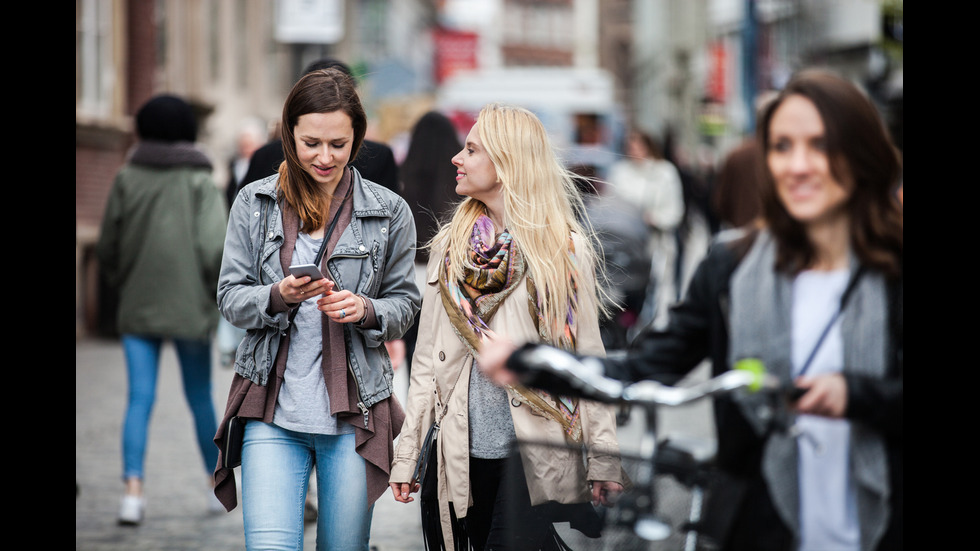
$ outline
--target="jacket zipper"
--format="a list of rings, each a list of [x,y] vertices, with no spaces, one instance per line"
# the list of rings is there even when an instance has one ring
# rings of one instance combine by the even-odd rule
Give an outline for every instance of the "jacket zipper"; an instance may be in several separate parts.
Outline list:
[[[367,429],[369,421],[369,410],[365,405],[363,401],[361,389],[356,376],[351,365],[349,356],[345,360],[347,363],[348,369],[352,376],[354,384],[357,389],[358,401],[357,405],[363,416],[364,428]],[[366,258],[369,256],[367,252],[359,255],[349,254],[343,254],[333,255],[327,258],[325,265],[326,276],[336,284],[337,280],[332,274],[329,267],[329,262],[336,258]],[[345,337],[348,336],[346,332],[350,329],[345,326]],[[355,289],[351,292],[356,294]]]
[[[357,405],[363,416],[364,428],[367,429],[369,420],[369,409],[365,405],[361,397],[362,395],[361,389],[350,363],[349,358],[347,358],[348,369],[353,377],[354,384],[357,389],[358,400]]]

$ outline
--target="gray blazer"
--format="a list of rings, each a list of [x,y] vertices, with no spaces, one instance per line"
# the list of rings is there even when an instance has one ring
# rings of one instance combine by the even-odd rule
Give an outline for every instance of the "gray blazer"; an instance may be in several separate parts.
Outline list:
[[[390,190],[364,179],[352,167],[353,209],[351,223],[343,232],[327,263],[329,275],[340,289],[346,289],[370,299],[377,322],[373,327],[344,324],[349,366],[356,380],[363,411],[391,395],[393,370],[384,345],[385,341],[398,339],[410,328],[422,300],[414,278],[416,232],[414,219],[406,202]],[[289,312],[269,313],[273,286],[285,278],[278,252],[284,241],[282,214],[276,200],[277,174],[243,187],[231,208],[217,292],[219,311],[230,323],[248,331],[236,353],[235,372],[257,384],[266,385],[283,336],[288,333]]]

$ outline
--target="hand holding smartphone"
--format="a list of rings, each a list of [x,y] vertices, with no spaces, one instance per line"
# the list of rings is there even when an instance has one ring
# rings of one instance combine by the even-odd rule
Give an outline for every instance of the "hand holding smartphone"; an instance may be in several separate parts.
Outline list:
[[[289,267],[290,273],[297,278],[305,276],[309,276],[312,282],[320,279],[324,279],[325,276],[322,274],[317,266],[313,264],[302,264],[300,265],[294,265]]]
[[[304,276],[309,276],[312,281],[324,280],[331,281],[323,275],[318,266],[314,264],[301,264],[290,266],[289,271],[294,278],[300,278]],[[326,290],[326,294],[331,294],[335,291],[331,290]]]

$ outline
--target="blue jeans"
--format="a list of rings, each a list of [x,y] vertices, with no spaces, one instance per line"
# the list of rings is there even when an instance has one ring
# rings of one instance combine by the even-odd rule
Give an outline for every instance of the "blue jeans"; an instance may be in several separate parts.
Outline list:
[[[124,479],[136,477],[143,480],[148,428],[155,400],[159,368],[160,349],[165,339],[127,334],[121,338],[127,366],[129,385],[129,395],[122,436]],[[197,440],[203,459],[205,471],[209,476],[216,467],[218,452],[213,440],[217,425],[212,398],[211,373],[211,346],[209,341],[174,339],[174,343],[180,364],[184,393],[193,415]]]
[[[294,550],[303,548],[304,506],[311,469],[316,466],[318,501],[317,534],[317,550],[368,550],[373,505],[368,502],[365,461],[355,451],[355,434],[336,435],[318,435],[291,431],[274,425],[252,420],[246,426],[243,447],[241,472],[243,517],[247,550]]]

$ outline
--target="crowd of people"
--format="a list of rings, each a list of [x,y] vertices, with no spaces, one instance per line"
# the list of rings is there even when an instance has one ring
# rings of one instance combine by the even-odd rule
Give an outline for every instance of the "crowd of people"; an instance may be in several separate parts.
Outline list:
[[[823,550],[898,549],[902,547],[902,257],[901,158],[873,104],[855,85],[826,71],[801,71],[760,112],[758,132],[721,163],[710,200],[692,202],[691,176],[654,134],[630,127],[619,160],[596,182],[563,165],[540,118],[520,106],[488,104],[467,130],[434,110],[417,119],[405,157],[397,161],[389,146],[368,139],[368,119],[349,67],[328,58],[308,66],[288,94],[271,140],[259,147],[252,125],[242,132],[242,162],[231,164],[225,198],[211,176],[213,163],[195,146],[197,127],[190,105],[176,96],[153,97],[137,114],[138,144],[112,187],[98,248],[101,271],[120,298],[118,317],[131,392],[123,430],[123,492],[118,521],[139,525],[145,510],[143,464],[160,348],[170,340],[176,346],[214,510],[242,509],[247,549],[300,549],[306,523],[316,523],[317,549],[369,549],[374,502],[388,490],[398,503],[420,500],[426,548],[454,550],[555,550],[567,548],[553,524],[564,522],[593,539],[603,532],[598,511],[630,485],[620,462],[615,410],[587,399],[526,385],[510,370],[528,349],[543,346],[601,360],[607,376],[625,381],[652,379],[673,383],[707,358],[719,374],[742,358],[757,358],[802,395],[786,411],[806,440],[772,430],[750,402],[721,397],[714,406],[720,465],[737,491],[734,519],[719,538],[721,549]],[[220,362],[235,371],[223,415],[217,417],[211,399],[211,345],[217,330]],[[410,372],[405,404],[392,392],[395,368]],[[239,449],[228,449],[232,419],[245,424]],[[692,225],[713,238],[692,246]],[[631,260],[614,242],[617,231],[628,247]],[[626,355],[604,358],[609,348],[627,348]],[[514,445],[522,440],[546,443],[540,448]]]

